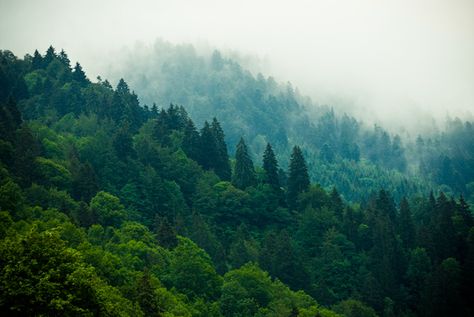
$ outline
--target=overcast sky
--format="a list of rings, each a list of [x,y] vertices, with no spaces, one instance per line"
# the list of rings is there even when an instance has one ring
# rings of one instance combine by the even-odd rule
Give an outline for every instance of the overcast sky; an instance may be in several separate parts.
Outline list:
[[[104,65],[114,59],[110,53],[125,45],[132,46],[137,40],[149,45],[159,38],[175,43],[204,41],[219,48],[237,50],[247,54],[254,54],[270,62],[270,72],[282,81],[291,81],[306,95],[321,103],[346,103],[353,106],[361,114],[381,119],[388,118],[399,120],[413,118],[414,114],[433,113],[440,117],[450,114],[467,116],[474,113],[474,0],[309,0],[273,1],[243,0],[232,1],[218,0],[148,0],[144,1],[54,0],[0,0],[0,49],[8,49],[21,56],[38,48],[44,51],[51,44],[57,48],[64,48],[73,60],[79,60],[92,78],[106,70]]]

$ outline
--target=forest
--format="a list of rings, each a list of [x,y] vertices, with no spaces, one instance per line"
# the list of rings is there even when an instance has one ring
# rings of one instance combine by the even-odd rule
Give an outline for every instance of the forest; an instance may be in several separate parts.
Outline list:
[[[196,54],[192,47],[159,48],[166,61],[149,69],[160,69],[159,80],[135,66],[139,79],[130,74],[132,85],[120,78],[116,86],[100,77],[92,82],[79,63],[71,63],[66,52],[50,47],[42,54],[37,51],[20,59],[7,49],[0,52],[0,310],[3,316],[188,316],[244,317],[385,316],[474,316],[474,221],[471,206],[474,202],[474,144],[472,123],[453,118],[443,131],[406,140],[377,126],[370,127],[347,114],[339,114],[329,107],[315,105],[292,88],[246,70],[237,62],[216,51],[207,59]],[[131,87],[151,92],[141,100]]]

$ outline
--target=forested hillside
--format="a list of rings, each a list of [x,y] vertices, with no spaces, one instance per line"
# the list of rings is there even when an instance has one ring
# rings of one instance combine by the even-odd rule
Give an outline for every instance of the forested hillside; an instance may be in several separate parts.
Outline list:
[[[371,126],[347,114],[334,112],[330,106],[316,104],[302,95],[290,84],[279,84],[271,77],[266,78],[261,73],[255,76],[239,64],[237,60],[225,57],[218,50],[211,53],[198,53],[192,45],[174,45],[159,40],[151,47],[142,47],[117,54],[118,63],[114,62],[108,73],[117,80],[125,75],[131,87],[136,90],[144,103],[151,105],[155,102],[160,105],[172,103],[184,105],[191,118],[198,123],[215,116],[220,120],[226,133],[226,141],[232,150],[243,135],[247,141],[253,158],[257,159],[263,154],[267,141],[273,145],[283,167],[287,166],[291,149],[294,145],[301,145],[309,162],[311,179],[329,190],[334,184],[346,199],[352,201],[366,200],[374,190],[383,187],[390,191],[397,200],[405,195],[424,194],[439,186],[443,191],[458,195],[462,193],[474,203],[474,132],[471,122],[463,122],[458,119],[450,119],[440,132],[420,136],[417,141],[405,139],[389,132],[380,126]],[[315,72],[314,77],[322,76]]]
[[[44,55],[37,52],[20,59],[7,50],[0,52],[0,309],[5,316],[59,315],[120,316],[466,316],[474,315],[474,298],[470,289],[474,282],[474,232],[472,212],[464,196],[450,193],[472,193],[472,124],[454,121],[446,132],[432,137],[421,137],[409,147],[377,126],[374,130],[362,128],[354,118],[323,108],[316,120],[304,113],[305,101],[290,89],[284,90],[270,79],[254,78],[235,63],[215,53],[209,63],[191,53],[176,54],[174,64],[166,63],[167,84],[174,89],[192,89],[193,97],[168,106],[167,88],[159,92],[156,105],[143,106],[123,78],[114,88],[107,80],[90,81],[78,62],[73,67],[66,53],[50,47]],[[419,172],[413,176],[407,158],[418,150],[423,160]],[[191,76],[186,69],[197,64],[204,69]],[[430,193],[430,184],[444,185],[446,192],[436,190]],[[187,80],[204,87],[182,85]]]

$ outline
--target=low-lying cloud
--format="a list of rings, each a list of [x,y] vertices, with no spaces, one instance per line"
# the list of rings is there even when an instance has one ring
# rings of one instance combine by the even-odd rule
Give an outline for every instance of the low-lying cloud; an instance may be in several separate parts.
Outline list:
[[[291,81],[303,94],[311,96],[315,102],[344,108],[364,118],[394,124],[417,125],[418,116],[429,115],[442,120],[448,115],[472,118],[474,110],[474,2],[467,0],[444,1],[440,0],[362,0],[358,1],[342,0],[253,1],[249,0],[231,1],[216,0],[190,1],[181,0],[173,1],[72,1],[50,0],[44,1],[0,0],[0,48],[13,50],[19,56],[37,48],[45,50],[49,44],[66,50],[74,61],[79,59],[92,78],[106,71],[106,65],[114,61],[114,56],[123,46],[133,46],[137,41],[150,45],[158,37],[176,43],[189,42],[194,43],[205,42],[225,50],[238,50],[246,54],[255,54],[270,63],[266,76],[272,74],[280,81]]]

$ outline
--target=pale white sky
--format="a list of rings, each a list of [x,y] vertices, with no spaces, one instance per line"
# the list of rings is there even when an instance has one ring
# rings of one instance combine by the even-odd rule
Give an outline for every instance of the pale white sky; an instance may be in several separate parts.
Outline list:
[[[49,45],[65,49],[73,60],[80,60],[91,78],[106,71],[105,65],[113,61],[113,52],[124,46],[130,46],[139,41],[150,45],[157,37],[175,43],[205,41],[218,48],[237,50],[250,54],[255,54],[270,61],[272,74],[282,81],[290,81],[317,102],[344,103],[355,107],[354,112],[382,120],[388,118],[403,121],[425,113],[435,113],[439,118],[449,114],[466,116],[474,113],[474,0],[312,0],[271,1],[245,0],[232,1],[224,0],[133,0],[115,1],[81,0],[0,0],[0,49],[9,49],[21,56],[37,48],[44,52]]]

